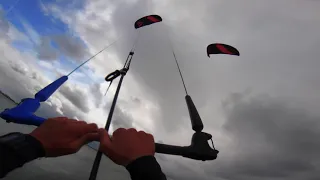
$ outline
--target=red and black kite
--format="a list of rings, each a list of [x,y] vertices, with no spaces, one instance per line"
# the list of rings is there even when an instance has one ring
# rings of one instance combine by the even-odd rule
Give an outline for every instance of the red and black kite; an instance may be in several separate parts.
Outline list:
[[[143,17],[136,21],[134,26],[135,26],[136,29],[149,25],[163,21],[162,20],[162,18],[160,16],[156,15],[151,15]]]
[[[214,44],[212,44],[208,45],[207,50],[207,54],[209,58],[210,56],[210,54],[226,54],[231,55],[240,56],[240,54],[238,50],[236,48],[226,44],[216,43]]]

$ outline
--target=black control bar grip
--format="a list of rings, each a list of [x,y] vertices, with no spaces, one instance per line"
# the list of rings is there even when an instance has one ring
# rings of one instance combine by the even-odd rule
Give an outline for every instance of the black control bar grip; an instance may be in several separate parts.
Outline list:
[[[165,144],[155,143],[155,149],[156,153],[166,154],[171,155],[176,155],[196,160],[200,160],[204,161],[209,160],[214,160],[217,158],[217,154],[220,152],[218,150],[214,149],[199,150],[198,148],[190,146],[179,146],[169,145]]]
[[[187,155],[187,150],[188,150],[187,148],[189,147],[184,147],[171,145],[156,143],[155,144],[156,153],[167,154],[171,155],[175,155],[182,156]]]

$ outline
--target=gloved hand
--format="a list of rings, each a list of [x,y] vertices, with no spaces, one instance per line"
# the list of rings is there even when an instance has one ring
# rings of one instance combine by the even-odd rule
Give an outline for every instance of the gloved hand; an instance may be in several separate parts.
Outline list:
[[[47,157],[54,157],[66,155],[76,153],[84,145],[92,141],[99,141],[99,137],[98,128],[96,124],[87,124],[86,122],[69,119],[65,117],[54,118],[48,119],[40,126],[33,131],[30,135],[37,139],[42,145],[45,151]]]
[[[129,129],[119,128],[113,134],[111,139],[106,130],[102,129],[99,130],[100,136],[100,151],[110,158],[113,162],[119,165],[126,166],[135,160],[141,157],[146,156],[154,156],[155,152],[155,144],[153,136],[142,131],[137,132],[134,128]]]

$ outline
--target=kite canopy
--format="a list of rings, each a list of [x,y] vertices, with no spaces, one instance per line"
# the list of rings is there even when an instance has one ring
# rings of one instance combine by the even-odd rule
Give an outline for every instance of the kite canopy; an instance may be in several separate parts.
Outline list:
[[[134,26],[135,26],[136,29],[149,25],[163,21],[162,20],[162,18],[158,15],[151,15],[143,17],[136,21]]]
[[[207,54],[209,58],[210,56],[210,54],[226,54],[240,56],[240,54],[238,50],[236,48],[226,44],[216,43],[214,44],[212,44],[208,45],[207,50]]]

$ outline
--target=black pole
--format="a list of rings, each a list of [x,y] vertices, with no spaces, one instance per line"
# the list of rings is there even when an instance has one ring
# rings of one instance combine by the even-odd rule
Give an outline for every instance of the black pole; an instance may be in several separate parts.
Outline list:
[[[117,88],[112,104],[110,110],[108,117],[107,122],[105,126],[106,131],[108,131],[111,124],[111,122],[113,114],[116,104],[117,100],[121,87],[124,76],[126,75],[127,69],[123,69],[122,71],[121,69],[121,75]],[[93,166],[91,171],[89,180],[96,180],[97,175],[101,159],[102,155],[102,152],[98,151],[95,158]]]
[[[196,132],[200,132],[202,131],[204,127],[200,116],[195,105],[192,100],[191,96],[187,95],[186,94],[185,98],[187,105],[189,113],[192,126],[192,129]]]

